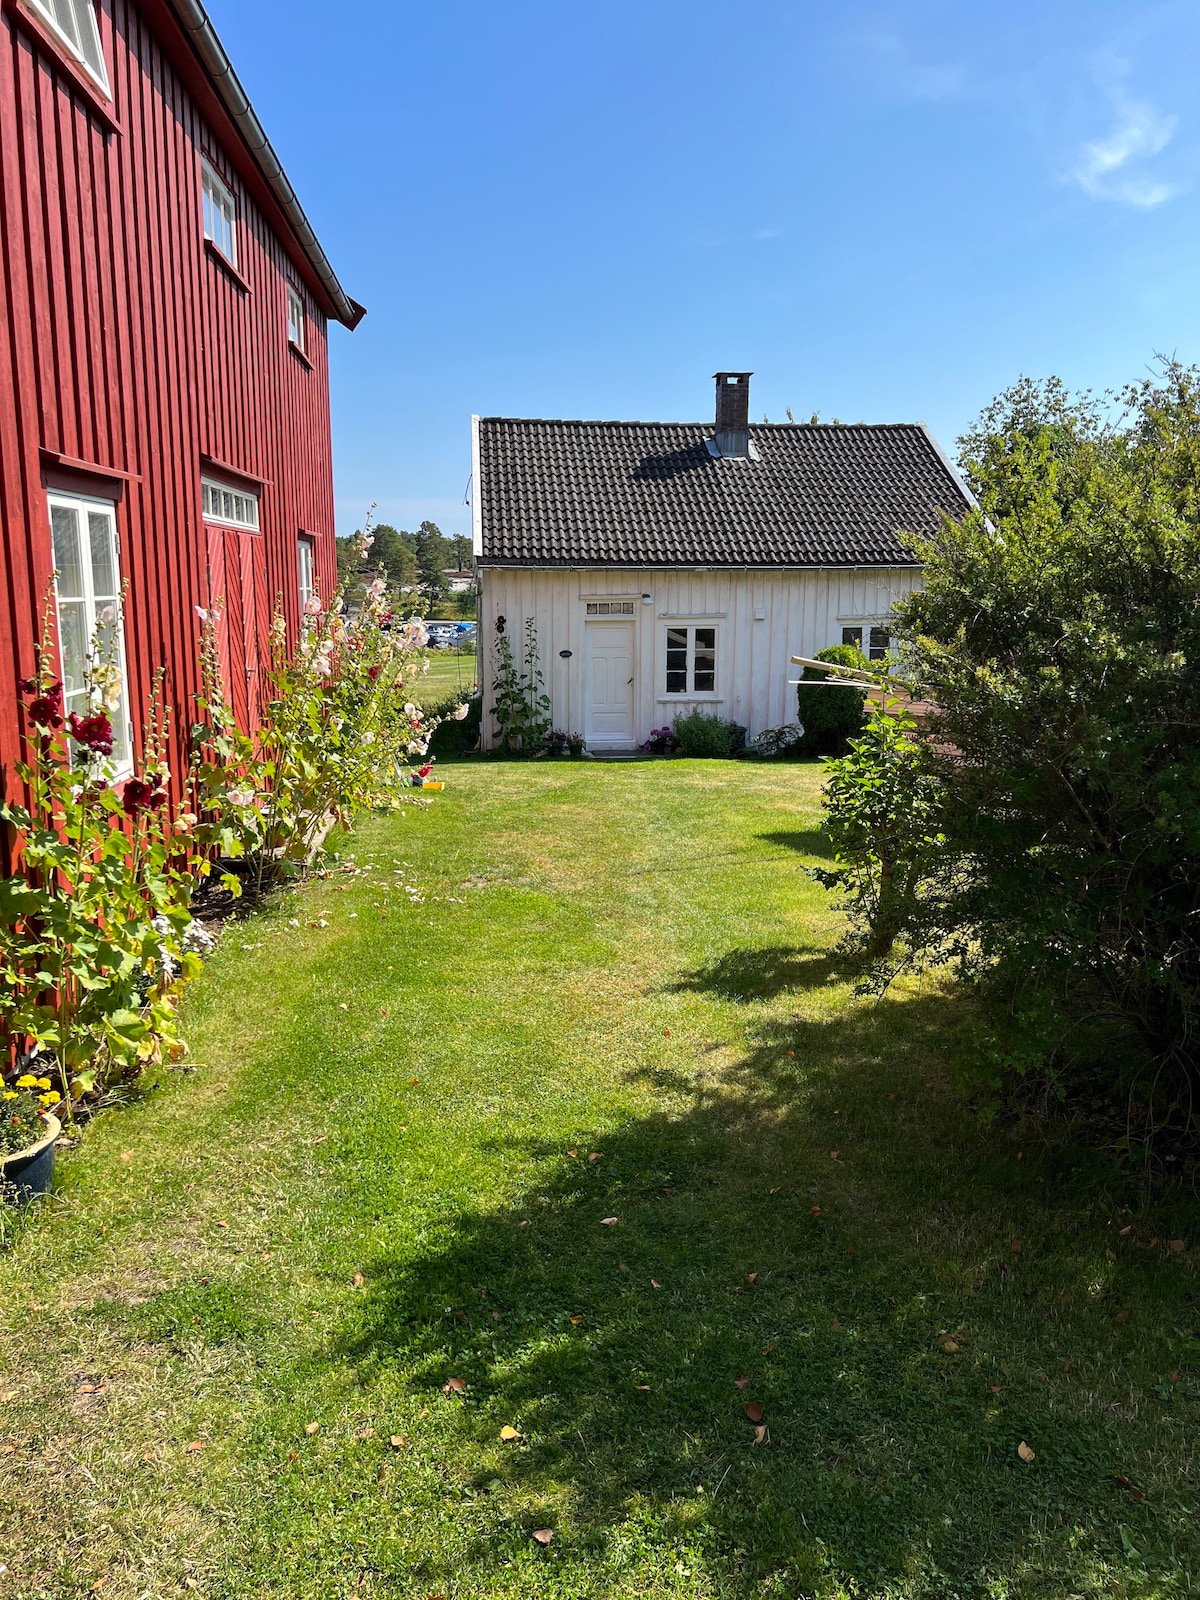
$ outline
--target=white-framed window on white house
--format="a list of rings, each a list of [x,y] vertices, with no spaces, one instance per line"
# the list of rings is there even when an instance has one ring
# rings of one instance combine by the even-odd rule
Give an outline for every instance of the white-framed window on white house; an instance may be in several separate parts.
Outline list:
[[[209,162],[202,157],[202,195],[204,236],[232,266],[237,267],[237,209],[233,194]]]
[[[881,626],[854,625],[842,627],[842,644],[854,646],[860,650],[864,650],[864,633],[866,637],[866,653],[871,661],[883,661],[888,659],[891,653],[891,631]]]
[[[306,318],[303,299],[298,290],[289,282],[287,289],[288,341],[301,353],[305,352]]]
[[[31,7],[48,22],[53,30],[68,46],[70,50],[104,91],[106,95],[110,93],[107,69],[101,44],[95,0],[29,0]]]
[[[315,591],[315,574],[313,542],[308,536],[301,535],[298,540],[298,591],[302,618],[305,614],[306,608]]]
[[[204,521],[253,530],[259,529],[259,508],[257,496],[247,491],[235,489],[210,479],[201,479]]]
[[[48,499],[55,573],[55,592],[65,713],[85,717],[103,707],[109,716],[114,736],[110,763],[113,777],[127,776],[132,770],[132,739],[121,598],[119,550],[114,503],[51,491]]]
[[[586,616],[632,616],[634,612],[634,601],[600,601],[600,602],[586,602]]]
[[[666,661],[665,692],[669,695],[709,694],[715,691],[716,669],[717,629],[711,625],[673,625],[666,628]]]

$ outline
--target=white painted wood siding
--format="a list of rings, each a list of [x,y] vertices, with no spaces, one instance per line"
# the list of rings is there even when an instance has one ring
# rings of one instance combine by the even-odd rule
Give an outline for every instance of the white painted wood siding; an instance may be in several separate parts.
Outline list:
[[[843,627],[886,622],[892,605],[920,585],[920,568],[870,568],[812,571],[633,570],[629,569],[579,570],[482,567],[480,571],[479,676],[484,698],[483,745],[490,748],[495,730],[489,710],[494,698],[496,617],[503,616],[516,656],[523,645],[525,618],[535,618],[543,673],[556,729],[586,732],[586,628],[604,621],[587,617],[587,602],[618,599],[634,601],[634,734],[638,744],[682,711],[699,704],[747,726],[751,735],[796,719],[795,689],[787,681],[799,675],[789,658],[841,642]],[[717,628],[716,689],[712,695],[668,696],[665,691],[665,631],[673,623]]]

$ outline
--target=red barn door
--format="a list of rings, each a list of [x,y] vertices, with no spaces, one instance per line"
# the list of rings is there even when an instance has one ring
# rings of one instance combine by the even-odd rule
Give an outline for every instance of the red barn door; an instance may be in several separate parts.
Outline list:
[[[208,584],[210,605],[221,607],[222,615],[218,630],[218,644],[226,691],[239,726],[246,732],[253,732],[261,722],[265,672],[269,663],[269,613],[263,537],[234,528],[207,528]]]

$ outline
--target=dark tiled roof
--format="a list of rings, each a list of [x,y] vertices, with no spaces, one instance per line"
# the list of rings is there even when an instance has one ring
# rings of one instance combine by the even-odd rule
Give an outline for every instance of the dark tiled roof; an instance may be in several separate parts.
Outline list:
[[[943,511],[958,516],[966,509],[964,494],[925,429],[919,424],[880,425],[768,424],[751,427],[751,437],[760,459],[714,459],[707,449],[712,424],[629,423],[485,418],[479,421],[482,562],[509,565],[880,565],[912,563],[914,555],[904,535],[933,532]]]

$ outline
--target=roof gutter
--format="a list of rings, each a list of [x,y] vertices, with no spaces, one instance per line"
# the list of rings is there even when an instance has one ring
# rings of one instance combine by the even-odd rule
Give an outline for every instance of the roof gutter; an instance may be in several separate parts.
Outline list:
[[[294,232],[299,243],[335,309],[337,320],[353,330],[365,314],[365,309],[347,296],[324,252],[217,35],[199,0],[168,0],[191,43],[228,115],[233,120]]]

